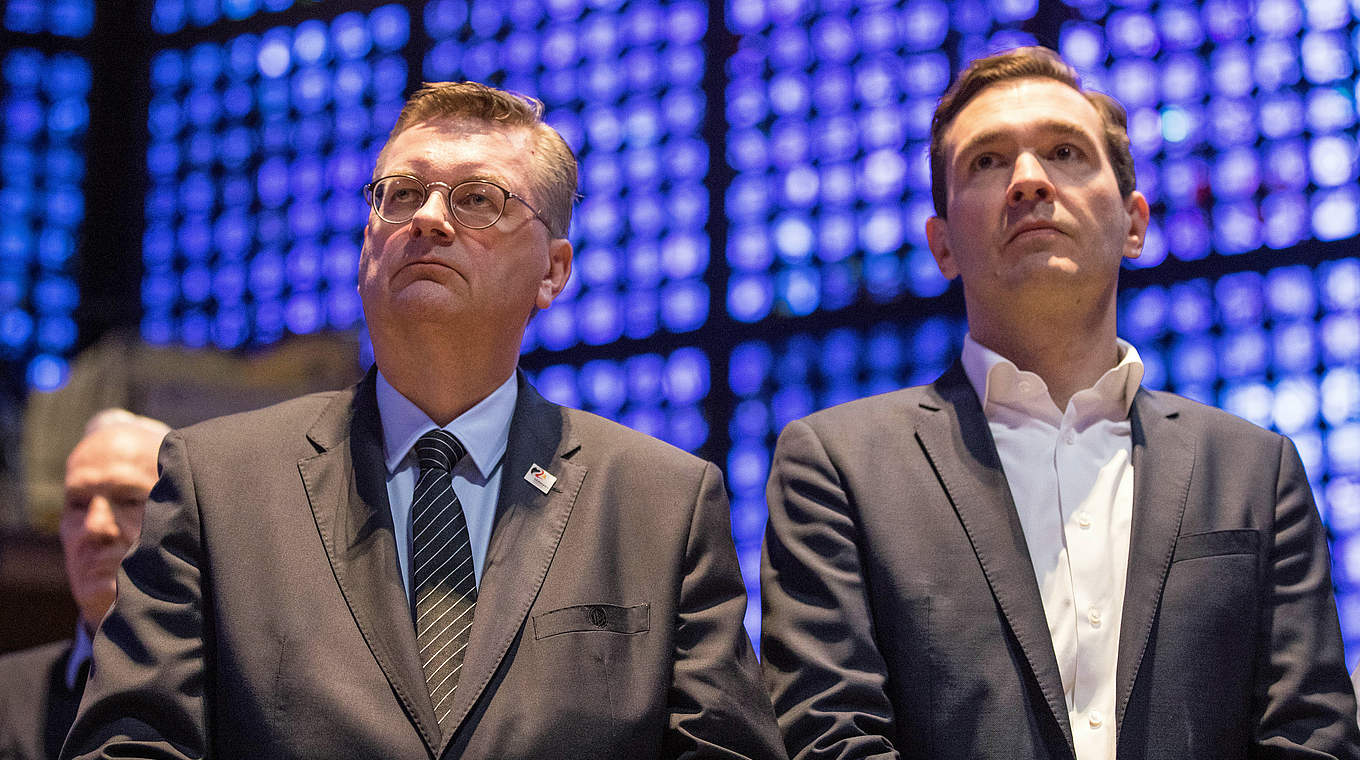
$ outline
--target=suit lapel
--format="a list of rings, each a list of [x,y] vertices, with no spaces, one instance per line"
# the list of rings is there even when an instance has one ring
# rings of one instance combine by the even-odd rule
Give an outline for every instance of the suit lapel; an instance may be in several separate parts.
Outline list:
[[[446,737],[440,752],[456,734],[493,677],[519,633],[547,574],[588,468],[568,460],[581,447],[571,434],[561,408],[544,400],[520,374],[518,396],[505,453],[497,512],[480,584],[476,612],[452,710],[456,728]],[[536,463],[558,478],[547,494],[525,480],[525,473]]]
[[[1144,389],[1139,389],[1130,411],[1133,452],[1134,488],[1130,544],[1117,664],[1117,721],[1122,723],[1131,696],[1136,675],[1149,639],[1174,551],[1187,501],[1195,454],[1195,443],[1177,424],[1178,413],[1168,408],[1165,402]]]
[[[392,519],[386,491],[386,475],[375,393],[375,375],[372,371],[351,393],[338,395],[307,434],[320,452],[297,463],[332,570],[358,627],[407,714],[432,753],[439,744],[439,730],[421,666],[407,597],[399,575]]]
[[[1060,675],[1035,574],[1016,508],[979,401],[959,362],[933,385],[938,401],[921,405],[934,413],[924,416],[915,433],[931,462],[967,534],[1001,612],[1023,652],[1030,670],[1070,748],[1073,740]]]

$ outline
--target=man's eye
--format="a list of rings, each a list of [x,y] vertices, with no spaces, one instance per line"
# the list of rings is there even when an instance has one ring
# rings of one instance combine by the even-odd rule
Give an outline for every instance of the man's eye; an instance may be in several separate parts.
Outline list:
[[[1052,152],[1055,159],[1064,161],[1076,159],[1079,155],[1076,149],[1070,145],[1061,145]]]
[[[994,154],[984,154],[974,159],[974,169],[983,170],[994,168],[999,165],[999,160]]]
[[[476,207],[486,205],[490,202],[489,198],[484,194],[476,192],[469,192],[460,197],[459,204],[468,207]]]

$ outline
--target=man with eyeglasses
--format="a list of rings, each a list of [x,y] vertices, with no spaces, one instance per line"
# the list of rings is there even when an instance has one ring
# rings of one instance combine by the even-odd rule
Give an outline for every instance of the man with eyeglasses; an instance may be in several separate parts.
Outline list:
[[[568,145],[542,121],[540,102],[473,83],[428,84],[408,101],[377,161],[357,278],[377,365],[357,386],[187,428],[169,435],[140,541],[124,564],[119,599],[95,642],[95,673],[65,749],[64,757],[223,758],[514,758],[781,757],[783,752],[744,628],[745,595],[731,539],[723,480],[714,465],[599,417],[548,403],[515,371],[523,333],[534,310],[549,307],[567,283],[573,257],[567,234],[578,169]]]

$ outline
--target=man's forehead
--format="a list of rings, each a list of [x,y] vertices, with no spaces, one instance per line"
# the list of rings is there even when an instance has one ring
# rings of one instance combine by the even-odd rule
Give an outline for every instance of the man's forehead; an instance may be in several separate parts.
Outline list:
[[[130,425],[120,425],[97,430],[84,437],[75,447],[68,458],[68,470],[83,466],[128,462],[143,468],[148,461],[154,466],[161,438],[158,434]]]
[[[457,117],[443,117],[415,122],[392,138],[380,156],[381,173],[387,173],[400,166],[446,168],[452,164],[466,164],[469,170],[489,178],[507,179],[506,171],[523,171],[533,148],[531,131],[525,126],[501,124]]]
[[[946,132],[944,142],[947,149],[951,154],[970,146],[1006,139],[1025,129],[1097,139],[1102,130],[1101,116],[1083,93],[1067,84],[1051,78],[1029,77],[997,82],[982,89],[960,110]]]

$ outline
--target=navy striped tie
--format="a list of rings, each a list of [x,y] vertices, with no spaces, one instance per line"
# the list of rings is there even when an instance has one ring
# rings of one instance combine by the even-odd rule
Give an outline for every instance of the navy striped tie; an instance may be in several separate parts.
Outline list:
[[[461,505],[452,487],[451,469],[467,452],[455,436],[441,429],[435,429],[421,436],[415,445],[420,471],[412,507],[412,547],[411,578],[415,602],[415,627],[422,665],[438,721],[445,734],[450,732],[449,718],[474,615],[477,593],[468,528]]]

